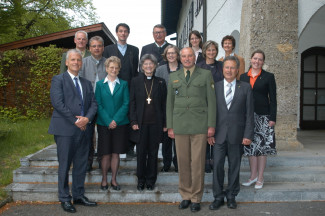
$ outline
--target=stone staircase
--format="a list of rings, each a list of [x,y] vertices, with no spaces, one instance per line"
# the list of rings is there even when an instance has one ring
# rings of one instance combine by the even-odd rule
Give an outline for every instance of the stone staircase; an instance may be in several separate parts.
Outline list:
[[[240,202],[264,202],[287,201],[302,201],[325,200],[325,154],[320,154],[317,152],[290,152],[280,151],[277,157],[268,157],[267,167],[265,171],[265,184],[263,190],[255,190],[253,186],[249,187],[242,187],[237,199]],[[86,196],[95,201],[102,202],[179,202],[181,198],[178,192],[178,174],[172,171],[165,173],[159,173],[156,185],[154,191],[146,191],[140,192],[136,190],[137,180],[135,173],[136,167],[136,158],[125,158],[125,155],[121,160],[119,173],[117,179],[122,189],[118,191],[111,190],[105,191],[100,190],[101,173],[99,169],[95,167],[91,172],[86,174]],[[40,151],[21,159],[21,167],[13,172],[13,183],[7,187],[7,190],[15,201],[45,201],[47,202],[58,201],[57,194],[57,169],[58,163],[56,155],[56,145],[54,144]],[[205,186],[203,202],[209,202],[213,200],[212,189],[212,174],[205,174]],[[249,166],[247,158],[243,158],[240,179],[244,181],[249,178]],[[162,167],[161,153],[159,155],[159,167]]]

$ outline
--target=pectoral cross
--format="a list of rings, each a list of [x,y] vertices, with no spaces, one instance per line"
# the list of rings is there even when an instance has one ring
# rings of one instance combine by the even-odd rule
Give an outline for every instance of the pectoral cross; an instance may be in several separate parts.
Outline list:
[[[149,105],[152,99],[149,97],[146,99],[148,103]]]

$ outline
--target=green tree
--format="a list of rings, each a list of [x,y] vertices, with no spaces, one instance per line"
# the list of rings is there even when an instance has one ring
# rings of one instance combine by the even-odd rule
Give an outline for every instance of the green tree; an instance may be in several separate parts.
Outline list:
[[[95,9],[92,3],[92,0],[28,0],[0,0],[0,44],[51,33],[81,26],[93,24],[97,22],[97,17],[95,14]]]

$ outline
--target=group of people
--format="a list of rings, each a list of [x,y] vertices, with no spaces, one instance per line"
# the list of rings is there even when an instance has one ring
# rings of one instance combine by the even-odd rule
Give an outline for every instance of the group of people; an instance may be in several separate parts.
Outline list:
[[[244,59],[233,52],[235,47],[235,39],[231,36],[224,37],[221,43],[226,55],[217,61],[218,43],[210,40],[203,44],[201,34],[195,30],[189,33],[189,46],[182,49],[170,44],[165,40],[166,30],[164,26],[159,24],[154,26],[153,31],[154,42],[143,47],[139,58],[139,48],[126,43],[131,29],[127,24],[121,23],[116,26],[117,43],[105,47],[103,39],[99,36],[92,37],[89,41],[89,52],[86,48],[89,36],[83,31],[76,32],[74,41],[77,47],[62,55],[61,74],[54,76],[52,80],[50,94],[53,110],[49,131],[55,139],[59,164],[58,181],[58,194],[63,210],[67,212],[76,212],[74,205],[97,206],[84,195],[84,183],[87,170],[91,171],[96,141],[96,127],[98,134],[97,158],[102,172],[100,190],[106,190],[110,187],[114,190],[121,190],[117,177],[121,154],[127,153],[136,144],[137,167],[136,174],[138,179],[137,190],[154,190],[158,172],[158,146],[162,142],[163,165],[161,172],[169,172],[173,163],[175,171],[179,173],[179,190],[182,200],[179,205],[179,209],[190,208],[192,212],[199,211],[204,187],[204,173],[213,171],[213,192],[214,200],[208,208],[215,210],[224,204],[225,196],[228,208],[236,208],[237,204],[235,199],[240,190],[239,175],[242,155],[249,156],[251,171],[250,178],[241,185],[249,186],[255,183],[255,189],[262,189],[264,181],[263,174],[266,163],[266,156],[276,154],[274,131],[276,116],[276,88],[274,75],[262,69],[265,59],[264,51],[258,50],[253,53],[250,61],[251,65],[249,71],[245,73]],[[228,186],[224,190],[224,165],[226,155],[228,159]],[[68,182],[71,163],[73,163],[72,178],[72,197],[70,194]],[[112,174],[110,184],[107,176],[109,169]]]

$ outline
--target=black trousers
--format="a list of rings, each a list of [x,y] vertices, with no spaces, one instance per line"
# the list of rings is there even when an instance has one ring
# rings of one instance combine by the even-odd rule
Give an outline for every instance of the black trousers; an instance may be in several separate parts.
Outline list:
[[[72,196],[75,200],[83,196],[85,191],[84,186],[87,165],[87,161],[89,150],[89,135],[90,131],[86,130],[86,132],[79,130],[75,135],[71,136],[59,136],[55,135],[54,138],[57,145],[57,155],[59,164],[58,173],[58,191],[59,201],[63,202],[70,201],[71,197],[69,187],[69,176],[68,174],[70,169],[71,163],[73,164],[72,177]]]
[[[239,175],[240,170],[241,158],[243,151],[243,144],[231,144],[226,141],[221,144],[215,143],[213,150],[214,157],[213,166],[213,194],[216,199],[223,200],[225,196],[229,199],[235,198],[238,194],[240,190]],[[227,188],[224,192],[223,190],[225,172],[224,169],[225,159],[226,155],[228,158],[228,184]]]
[[[140,132],[140,140],[137,144],[137,171],[138,183],[144,183],[154,185],[157,179],[157,172],[158,152],[160,139],[159,139],[162,128],[154,124],[148,125],[141,125]]]
[[[177,157],[175,144],[175,140],[174,140],[169,137],[168,136],[168,132],[164,132],[163,134],[162,147],[162,152],[164,168],[167,169],[168,169],[171,167],[171,163],[173,160],[173,164],[176,169],[178,167],[177,162]],[[173,155],[173,151],[174,153],[174,158]]]

